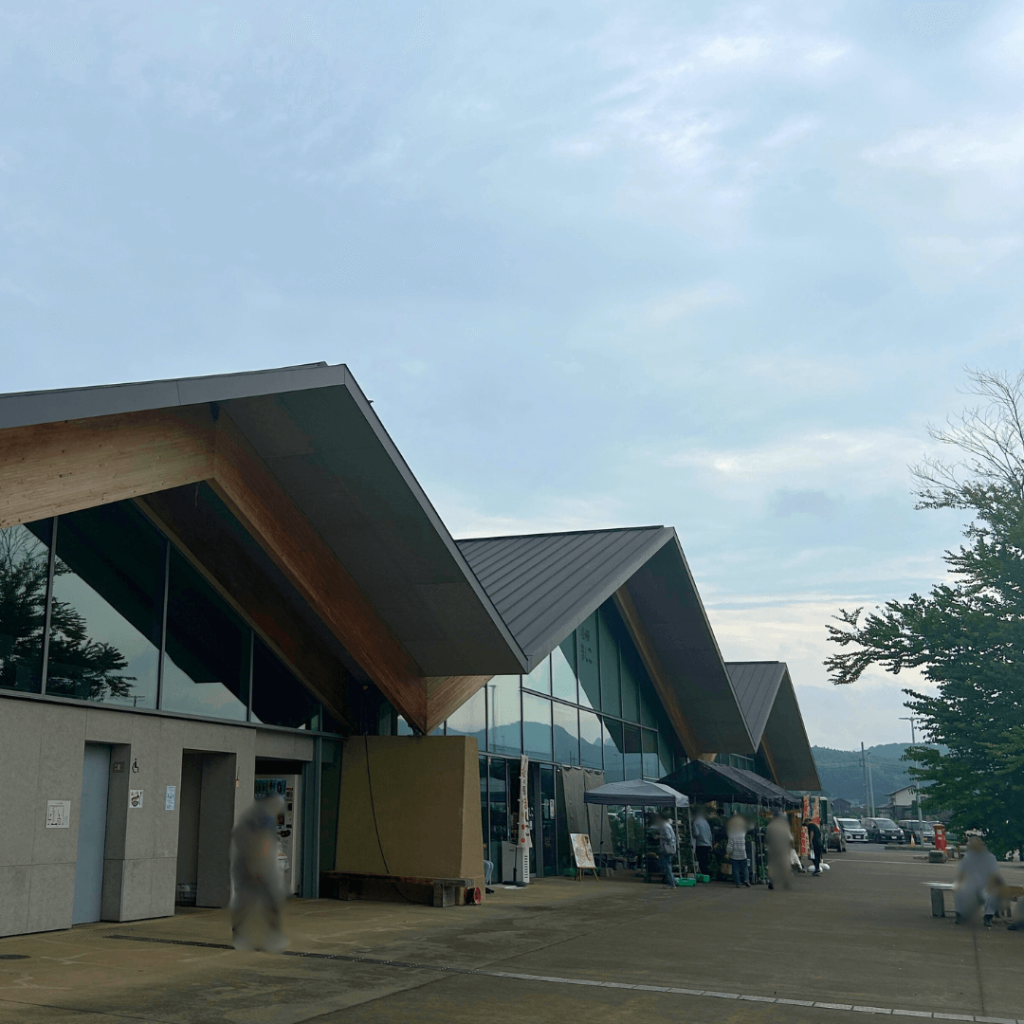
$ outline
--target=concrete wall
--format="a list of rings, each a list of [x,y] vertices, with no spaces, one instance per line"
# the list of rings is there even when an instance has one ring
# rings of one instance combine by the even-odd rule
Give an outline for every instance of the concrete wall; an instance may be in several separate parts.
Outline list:
[[[0,935],[69,928],[71,921],[85,742],[112,744],[112,764],[122,763],[125,770],[110,775],[102,905],[103,920],[126,921],[174,914],[183,750],[213,753],[203,761],[203,806],[209,821],[200,822],[197,880],[201,905],[222,905],[228,900],[228,836],[234,819],[253,799],[254,764],[257,746],[284,747],[291,757],[312,758],[313,738],[287,736],[285,741],[263,740],[255,728],[10,697],[0,695]],[[70,828],[44,828],[47,800],[71,801]],[[129,810],[128,792],[142,789],[143,807]],[[166,786],[178,787],[174,811],[165,810]]]
[[[476,739],[465,737],[380,737],[352,737],[345,743],[340,790],[336,870],[364,874],[389,874],[410,877],[468,877],[483,883],[478,757]]]

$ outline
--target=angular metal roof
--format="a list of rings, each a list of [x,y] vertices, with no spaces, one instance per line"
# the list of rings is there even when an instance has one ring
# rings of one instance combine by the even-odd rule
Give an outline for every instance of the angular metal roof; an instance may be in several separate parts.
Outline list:
[[[735,688],[752,737],[757,746],[764,746],[779,785],[789,790],[820,790],[821,784],[787,664],[783,662],[729,662],[726,666]]]
[[[637,528],[462,540],[457,542],[524,652],[532,669],[599,606],[621,590],[634,606],[679,709],[692,727],[701,752],[753,753],[755,749],[674,528],[655,526]]]
[[[86,418],[214,403],[230,416],[292,501],[315,528],[426,676],[519,673],[525,666],[524,655],[346,366],[317,363],[253,372],[54,391],[0,395],[0,429]]]
[[[786,665],[780,662],[730,662],[726,664],[739,703],[755,746],[759,745],[780,685],[787,670]]]
[[[660,526],[458,540],[457,544],[529,660],[531,670],[673,536],[673,530]]]

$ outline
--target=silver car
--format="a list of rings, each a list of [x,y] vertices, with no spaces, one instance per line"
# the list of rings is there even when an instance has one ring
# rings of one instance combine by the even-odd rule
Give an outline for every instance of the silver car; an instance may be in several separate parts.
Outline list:
[[[846,842],[868,842],[868,837],[867,832],[858,819],[854,818],[841,818],[837,817],[835,821],[842,833]]]

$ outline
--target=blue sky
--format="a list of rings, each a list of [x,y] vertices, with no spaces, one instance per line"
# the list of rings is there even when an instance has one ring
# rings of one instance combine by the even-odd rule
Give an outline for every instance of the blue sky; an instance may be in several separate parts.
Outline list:
[[[316,360],[348,363],[456,536],[661,523],[677,527],[727,658],[789,660],[813,741],[837,747],[902,739],[900,681],[876,673],[854,689],[831,689],[823,674],[824,624],[835,609],[909,594],[941,576],[941,551],[958,540],[957,518],[913,510],[907,466],[930,449],[925,425],[963,407],[963,367],[1019,370],[1024,319],[1024,12],[1017,3],[945,0],[886,2],[457,4],[226,3],[0,3],[0,390],[11,391],[240,370]]]

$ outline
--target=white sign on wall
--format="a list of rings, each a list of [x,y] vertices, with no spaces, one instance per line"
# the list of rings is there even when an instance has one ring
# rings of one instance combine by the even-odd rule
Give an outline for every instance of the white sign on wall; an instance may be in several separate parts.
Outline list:
[[[176,801],[176,786],[168,785],[165,792],[165,811],[172,811],[175,809]]]
[[[70,824],[70,815],[71,801],[67,800],[53,800],[47,801],[46,810],[46,828],[69,828]]]
[[[143,805],[143,792],[141,789],[137,790],[129,790],[129,809],[141,809]]]

